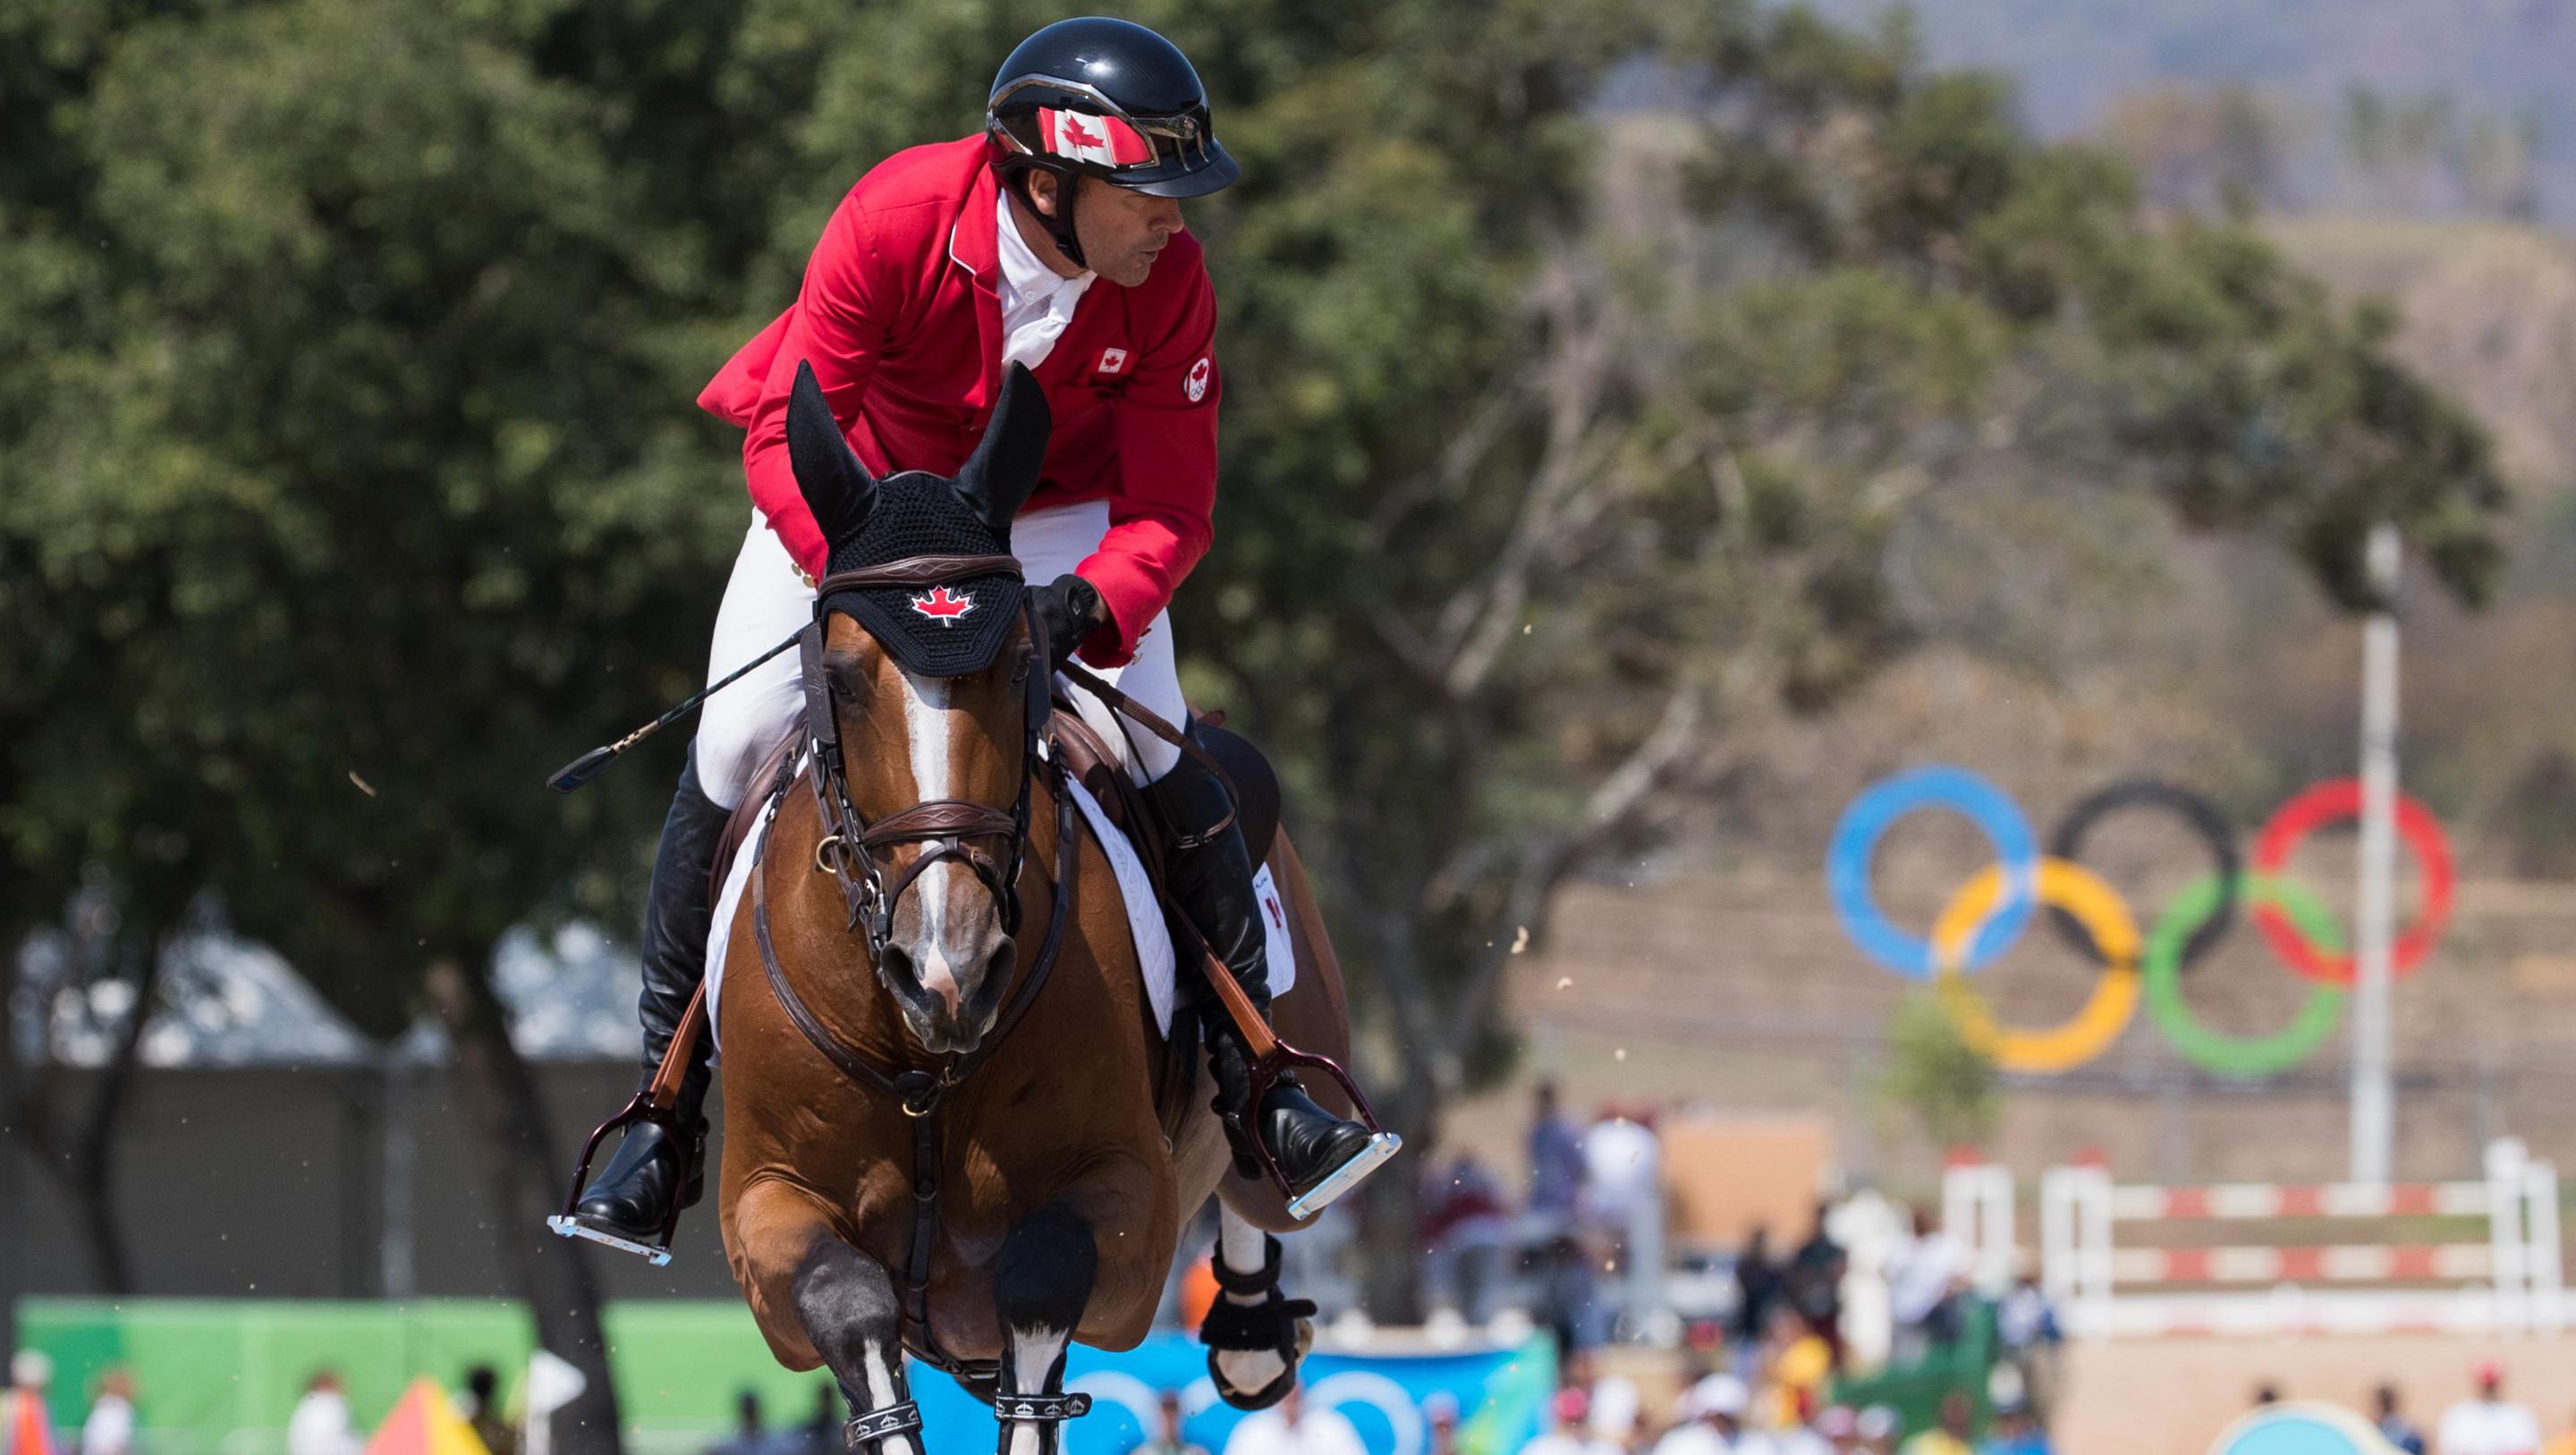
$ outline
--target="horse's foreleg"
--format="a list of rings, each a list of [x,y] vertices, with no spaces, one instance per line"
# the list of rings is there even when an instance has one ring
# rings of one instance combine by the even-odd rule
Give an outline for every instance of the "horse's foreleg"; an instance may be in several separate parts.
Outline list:
[[[843,1241],[819,1200],[788,1182],[760,1178],[744,1188],[728,1209],[728,1249],[735,1271],[774,1354],[791,1369],[809,1369],[819,1361],[831,1370],[856,1416],[844,1429],[844,1444],[852,1455],[922,1455],[919,1414],[908,1393],[901,1344],[900,1309],[891,1277],[880,1263]]]
[[[1063,1420],[1086,1412],[1087,1396],[1064,1396],[1066,1352],[1091,1296],[1098,1270],[1097,1250],[1090,1225],[1062,1203],[1050,1203],[1012,1231],[1002,1246],[993,1279],[996,1308],[1006,1340],[994,1409],[1001,1424],[1000,1455],[1060,1455]]]
[[[920,1412],[910,1397],[904,1371],[899,1305],[889,1272],[876,1260],[834,1237],[816,1242],[794,1276],[794,1303],[807,1334],[840,1384],[856,1416],[844,1427],[844,1447],[853,1455],[920,1455]]]
[[[1209,1348],[1208,1367],[1219,1396],[1238,1409],[1263,1409],[1280,1401],[1295,1385],[1298,1364],[1312,1344],[1314,1303],[1284,1298],[1279,1291],[1280,1243],[1220,1201],[1220,1231],[1214,1269],[1221,1291],[1202,1325],[1201,1339]]]

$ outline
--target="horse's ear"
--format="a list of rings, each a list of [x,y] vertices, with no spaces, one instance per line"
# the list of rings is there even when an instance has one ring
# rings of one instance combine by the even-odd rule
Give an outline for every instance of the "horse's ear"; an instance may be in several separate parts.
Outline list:
[[[862,529],[876,501],[877,485],[844,436],[809,363],[800,361],[787,415],[787,435],[793,472],[802,494],[830,546],[836,546]]]
[[[1010,523],[1037,484],[1051,429],[1051,411],[1040,385],[1026,367],[1014,362],[1007,371],[998,402],[982,441],[956,477],[957,487],[996,532],[1007,536]]]

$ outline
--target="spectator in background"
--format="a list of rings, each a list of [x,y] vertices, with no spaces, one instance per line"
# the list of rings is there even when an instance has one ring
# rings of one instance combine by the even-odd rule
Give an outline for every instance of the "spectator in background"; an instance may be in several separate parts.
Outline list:
[[[1491,1173],[1470,1153],[1460,1153],[1445,1171],[1435,1170],[1422,1200],[1421,1242],[1426,1251],[1426,1281],[1434,1303],[1454,1309],[1471,1324],[1480,1326],[1488,1320],[1501,1277],[1503,1252],[1510,1227],[1501,1187]]]
[[[1738,1301],[1730,1318],[1729,1334],[1739,1348],[1739,1375],[1748,1372],[1742,1364],[1769,1329],[1772,1310],[1780,1295],[1783,1283],[1783,1270],[1770,1254],[1768,1225],[1756,1224],[1751,1230],[1736,1261],[1734,1273]]]
[[[806,1424],[794,1433],[783,1437],[789,1455],[844,1455],[843,1427],[847,1417],[845,1405],[834,1382],[827,1378],[817,1386],[815,1407]]]
[[[1592,1225],[1609,1234],[1625,1234],[1634,1224],[1641,1209],[1661,1207],[1660,1148],[1655,1134],[1644,1118],[1616,1105],[1603,1105],[1599,1118],[1583,1135],[1581,1145],[1581,1204]]]
[[[1976,1455],[1970,1442],[1973,1430],[1973,1410],[1967,1395],[1954,1391],[1943,1397],[1939,1407],[1939,1425],[1916,1434],[1901,1447],[1902,1455]]]
[[[1540,1082],[1534,1093],[1533,1119],[1527,1140],[1527,1159],[1530,1179],[1528,1210],[1549,1235],[1566,1231],[1573,1221],[1582,1187],[1583,1165],[1581,1137],[1559,1109],[1557,1089],[1553,1082]]]
[[[133,1455],[137,1417],[132,1404],[133,1384],[130,1372],[119,1366],[110,1368],[100,1378],[96,1395],[82,1427],[80,1446],[81,1455]]]
[[[287,1455],[356,1455],[361,1443],[354,1432],[351,1415],[338,1372],[327,1368],[314,1373],[290,1415],[286,1433]]]
[[[1521,1450],[1520,1455],[1607,1455],[1604,1451],[1597,1449],[1586,1435],[1589,1407],[1588,1391],[1581,1383],[1569,1383],[1557,1391],[1548,1408],[1546,1429]]]
[[[1850,1407],[1842,1405],[1831,1405],[1819,1413],[1812,1428],[1831,1455],[1862,1455],[1867,1448],[1860,1437],[1858,1416]]]
[[[497,1372],[489,1365],[477,1365],[469,1368],[465,1374],[466,1397],[462,1414],[490,1455],[515,1455],[518,1432],[500,1415]]]
[[[1158,1394],[1155,1432],[1134,1448],[1130,1455],[1208,1455],[1203,1448],[1187,1441],[1184,1432],[1184,1413],[1179,1390],[1166,1388]]]
[[[1767,1440],[1771,1455],[1834,1455],[1838,1447],[1823,1430],[1820,1423],[1826,1411],[1818,1411],[1813,1419],[1794,1421],[1768,1433]],[[1848,1421],[1849,1411],[1840,1411]]]
[[[2422,1433],[2401,1413],[2398,1390],[2391,1384],[2383,1383],[2374,1390],[2374,1423],[2381,1437],[2403,1455],[2428,1455]],[[2576,1445],[2571,1445],[2565,1455],[2576,1455]]]
[[[1459,1455],[1458,1445],[1459,1405],[1455,1397],[1445,1392],[1434,1392],[1422,1402],[1421,1411],[1428,1430],[1427,1455]]]
[[[1633,1323],[1660,1302],[1665,1267],[1663,1249],[1664,1213],[1659,1141],[1650,1124],[1652,1113],[1605,1105],[1600,1119],[1585,1134],[1583,1144],[1584,1187],[1581,1201],[1584,1219],[1603,1237],[1612,1240],[1615,1251],[1607,1261],[1619,1272],[1622,1288],[1616,1304]]]
[[[1947,1345],[1956,1341],[1961,1327],[1960,1299],[1969,1265],[1966,1251],[1956,1238],[1936,1226],[1929,1211],[1918,1205],[1912,1212],[1912,1238],[1894,1254],[1889,1270],[1890,1309],[1896,1332],[1893,1360],[1900,1363],[1918,1359],[1931,1347]]]
[[[1606,1452],[1633,1452],[1643,1447],[1642,1400],[1638,1387],[1626,1377],[1611,1375],[1598,1380],[1592,1385],[1589,1415],[1589,1428],[1595,1447]]]
[[[2487,1360],[2474,1369],[2475,1397],[2455,1405],[2443,1415],[2436,1432],[2436,1455],[2537,1455],[2542,1443],[2537,1419],[2529,1408],[2504,1397],[2504,1369],[2499,1361]]]
[[[1698,1380],[1684,1395],[1679,1410],[1685,1420],[1655,1445],[1653,1455],[1772,1455],[1768,1442],[1744,1428],[1750,1394],[1743,1380],[1730,1373],[1715,1373]]]
[[[1822,1402],[1833,1374],[1830,1346],[1796,1310],[1784,1306],[1775,1309],[1763,1346],[1762,1368],[1767,1377],[1772,1404],[1767,1413],[1772,1427],[1799,1426]]]
[[[55,1443],[46,1401],[54,1369],[50,1358],[39,1350],[25,1349],[13,1354],[9,1367],[10,1386],[5,1397],[0,1397],[0,1455],[54,1455]]]
[[[1569,1231],[1554,1238],[1536,1254],[1540,1296],[1539,1319],[1556,1338],[1560,1366],[1569,1366],[1586,1355],[1602,1341],[1602,1320],[1594,1258],[1579,1237]]]
[[[770,1438],[765,1429],[762,1403],[756,1390],[744,1389],[737,1396],[737,1425],[731,1436],[709,1447],[706,1455],[773,1455]]]
[[[2054,1305],[2040,1285],[2035,1275],[2025,1270],[1997,1307],[1997,1331],[2001,1360],[2019,1375],[2023,1401],[2029,1405],[2031,1418],[2044,1429],[2050,1421],[2063,1336]]]
[[[2044,1432],[2027,1403],[2014,1401],[1997,1408],[1994,1429],[1980,1448],[1980,1455],[2055,1455]]]
[[[1830,1235],[1827,1224],[1832,1204],[1820,1199],[1816,1202],[1810,1234],[1791,1256],[1782,1276],[1782,1297],[1830,1347],[1836,1370],[1844,1365],[1844,1344],[1840,1325],[1842,1285],[1850,1267],[1846,1250]]]
[[[1855,1430],[1859,1449],[1866,1455],[1894,1455],[1897,1440],[1901,1427],[1897,1413],[1892,1407],[1883,1404],[1866,1407],[1855,1418]]]
[[[1365,1449],[1354,1427],[1345,1417],[1330,1409],[1305,1410],[1302,1388],[1293,1387],[1277,1406],[1248,1415],[1236,1426],[1225,1447],[1225,1455],[1365,1455]]]

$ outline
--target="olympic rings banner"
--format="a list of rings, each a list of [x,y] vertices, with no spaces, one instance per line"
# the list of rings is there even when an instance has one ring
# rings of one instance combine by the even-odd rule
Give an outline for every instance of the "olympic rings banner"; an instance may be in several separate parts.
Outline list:
[[[2334,1033],[2356,971],[2332,914],[2322,899],[2284,875],[2299,844],[2324,825],[2359,816],[2361,791],[2357,778],[2312,784],[2282,804],[2256,834],[2251,869],[2240,862],[2233,829],[2218,807],[2191,791],[2144,777],[2115,783],[2078,802],[2057,825],[2045,852],[2018,804],[1998,787],[1963,768],[1932,764],[1879,781],[1854,799],[1838,823],[1826,860],[1827,884],[1837,915],[1854,942],[1875,961],[1909,980],[1931,983],[1967,1041],[2009,1072],[2059,1073],[2085,1065],[2117,1040],[2142,1003],[2166,1039],[2189,1061],[2216,1074],[2253,1079],[2304,1061]],[[1924,936],[1897,926],[1877,904],[1871,874],[1875,848],[1897,820],[1926,809],[1963,815],[1988,838],[1996,857],[1962,883]],[[2226,936],[2241,905],[2276,958],[2312,988],[2291,1022],[2268,1035],[2231,1035],[2200,1024],[2183,999],[2182,978]],[[2176,893],[2145,931],[2118,892],[2079,861],[2084,840],[2098,821],[2117,812],[2158,811],[2180,820],[2206,847],[2211,867]],[[2011,948],[2041,909],[2053,932],[2103,968],[2092,995],[2075,1016],[2054,1028],[2024,1029],[2000,1026],[1968,978]],[[2440,822],[2420,802],[2400,794],[2396,826],[2423,875],[2423,911],[2391,947],[2393,972],[2401,978],[2420,968],[2443,932],[2451,909],[2455,873]]]

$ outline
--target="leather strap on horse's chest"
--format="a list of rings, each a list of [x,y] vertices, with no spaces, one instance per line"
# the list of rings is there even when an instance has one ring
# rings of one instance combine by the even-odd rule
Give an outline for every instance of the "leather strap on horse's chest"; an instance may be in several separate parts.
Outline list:
[[[928,1302],[943,1159],[940,1113],[947,1094],[985,1061],[1031,1008],[1059,959],[1076,903],[1080,850],[1080,814],[1064,778],[1060,760],[1049,759],[1050,788],[1057,806],[1055,879],[1047,932],[1032,963],[990,1032],[972,1054],[951,1058],[937,1070],[884,1071],[833,1036],[790,984],[775,945],[766,896],[767,838],[752,865],[750,889],[756,942],[767,983],[789,1020],[822,1056],[852,1081],[893,1098],[912,1125],[912,1185],[914,1213],[906,1261],[902,1315],[907,1328],[907,1342],[918,1356],[967,1384],[990,1383],[996,1375],[994,1362],[960,1360],[940,1346],[932,1329]],[[820,743],[809,772],[821,776]],[[831,833],[833,820],[827,809],[822,826]],[[828,699],[820,715],[829,720]]]

